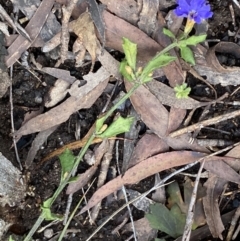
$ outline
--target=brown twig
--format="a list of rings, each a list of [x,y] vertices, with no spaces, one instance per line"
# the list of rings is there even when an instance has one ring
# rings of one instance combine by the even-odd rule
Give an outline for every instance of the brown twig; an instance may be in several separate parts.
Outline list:
[[[221,115],[208,120],[205,120],[192,125],[181,129],[173,132],[168,136],[172,137],[176,137],[183,134],[195,131],[195,130],[203,128],[203,127],[215,124],[229,119],[234,118],[240,115],[240,110],[236,110],[238,111],[233,111],[233,112]]]

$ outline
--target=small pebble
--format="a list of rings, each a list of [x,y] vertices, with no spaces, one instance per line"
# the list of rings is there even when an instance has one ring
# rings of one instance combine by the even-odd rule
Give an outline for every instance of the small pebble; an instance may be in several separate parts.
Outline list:
[[[45,229],[44,232],[44,237],[49,238],[53,237],[54,231],[53,233],[53,229]]]

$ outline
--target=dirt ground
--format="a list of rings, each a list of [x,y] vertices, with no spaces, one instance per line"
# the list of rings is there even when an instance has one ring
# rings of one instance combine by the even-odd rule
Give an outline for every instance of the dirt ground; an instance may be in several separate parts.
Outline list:
[[[90,109],[82,110],[72,115],[69,120],[59,126],[55,132],[49,136],[47,141],[43,144],[30,168],[23,170],[23,176],[26,178],[28,186],[25,199],[22,204],[24,208],[14,207],[8,207],[0,208],[0,216],[13,224],[8,233],[15,235],[15,240],[20,239],[30,230],[41,211],[40,206],[44,201],[51,196],[58,186],[61,172],[60,166],[57,156],[43,163],[40,162],[46,155],[66,144],[75,141],[75,134],[77,122],[81,124],[81,137],[85,136],[97,117],[101,112],[107,98],[107,94],[103,94]],[[18,64],[15,64],[13,70],[13,102],[14,108],[13,113],[15,129],[19,129],[23,122],[27,112],[38,110],[42,106],[50,87],[54,84],[55,78],[43,73],[39,74],[39,78],[44,81],[47,85],[43,86],[39,84],[38,80],[22,67]],[[210,1],[214,15],[209,21],[208,39],[217,39],[227,41],[234,41],[232,37],[229,37],[229,31],[233,31],[231,12],[228,7],[231,1],[214,1]],[[96,228],[100,224],[124,203],[122,200],[120,201],[115,201],[109,205],[105,201],[96,223],[91,225],[86,219],[88,214],[80,215],[74,218],[69,227],[67,237],[62,240],[86,240],[89,236]],[[0,152],[18,168],[18,165],[12,145],[9,92],[4,97],[0,99]],[[123,211],[115,217],[97,234],[91,240],[126,240],[130,235],[130,231],[120,235],[116,234],[111,234],[114,228],[121,223],[121,218],[125,211]],[[233,122],[229,120],[223,123],[222,126],[225,131],[232,133],[229,137],[221,133],[210,137],[218,139],[224,137],[230,141],[236,142],[240,136],[240,130],[235,126],[239,121]],[[23,166],[29,150],[36,134],[31,134],[22,137],[17,144],[19,152],[19,156]],[[63,224],[60,222],[49,227],[44,232],[34,234],[34,240],[56,240],[48,236],[47,232],[52,232],[55,234],[63,229]],[[36,57],[36,61],[45,66],[54,67],[54,62],[46,55],[38,49],[30,49],[31,53]],[[60,67],[69,70],[75,78],[80,78],[89,71],[88,67],[80,68],[75,68],[71,60]],[[52,207],[52,211],[56,213],[64,213],[66,207],[67,197],[63,191]],[[149,177],[148,179],[133,187],[142,192],[146,191],[152,184],[154,179]],[[209,109],[211,115],[224,112],[227,108],[223,103]],[[222,93],[232,91],[237,88],[235,86],[221,87],[220,85],[215,87],[220,97]],[[203,84],[203,88],[193,88],[193,94],[206,98],[205,86]],[[144,212],[133,208],[133,216],[134,220],[138,220],[144,216]],[[189,74],[187,79],[191,86],[202,83]],[[240,197],[235,196],[234,200],[229,202],[227,210],[231,210],[238,201],[239,204]],[[236,16],[236,29],[239,29],[240,9],[234,7]],[[1,0],[0,3],[6,8],[8,12],[12,10],[11,2]],[[73,207],[76,205],[82,194],[79,190],[78,192],[74,194]],[[89,166],[86,164],[82,164],[77,171],[82,174]],[[96,187],[95,184],[88,194],[87,199],[94,193]],[[208,137],[209,132],[205,129],[201,134]],[[226,56],[227,60],[231,65],[232,56]],[[239,60],[236,60],[233,65],[240,66]],[[49,222],[44,222],[41,226],[45,226]],[[239,94],[235,96],[235,100],[238,100]],[[196,119],[200,113],[195,113]],[[74,150],[75,154],[80,150]],[[209,238],[207,240],[218,240]],[[146,128],[142,128],[144,133]],[[120,86],[119,90],[124,87]],[[166,240],[173,240],[169,238]]]

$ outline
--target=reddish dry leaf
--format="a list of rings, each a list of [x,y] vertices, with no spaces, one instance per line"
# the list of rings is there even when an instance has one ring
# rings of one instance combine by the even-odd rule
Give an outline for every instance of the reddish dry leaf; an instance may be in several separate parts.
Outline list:
[[[191,138],[187,135],[182,135],[178,138],[174,138],[166,137],[167,133],[168,123],[168,112],[162,104],[148,89],[141,85],[134,93],[130,98],[131,101],[136,111],[141,117],[144,123],[156,134],[161,138],[170,146],[175,150],[190,149],[197,151],[200,151],[208,153],[209,151],[205,148],[200,146],[196,143],[190,143],[189,140]],[[125,86],[128,91],[131,87],[131,83],[125,80]]]
[[[174,108],[176,107],[171,107],[169,115],[169,120],[167,133],[170,133],[178,129],[179,127],[182,123],[186,115],[186,110],[182,109]]]
[[[113,192],[119,189],[121,186],[129,184],[134,184],[145,178],[154,174],[170,168],[179,166],[194,162],[205,156],[205,154],[199,152],[181,151],[176,151],[174,152],[168,152],[156,155],[145,160],[139,163],[125,172],[124,176],[119,176],[106,184],[96,191],[89,201],[87,205],[82,209],[80,213],[82,213],[91,208],[104,198]],[[220,158],[216,156],[212,156],[207,158],[205,163],[210,162],[217,162]],[[225,159],[222,156],[221,159]],[[225,158],[228,159],[233,159],[231,158]],[[207,165],[205,168],[207,169]]]
[[[62,123],[68,119],[70,115],[80,109],[85,108],[90,108],[97,99],[102,93],[106,86],[110,75],[102,66],[96,73],[90,73],[82,78],[88,81],[83,87],[79,87],[79,91],[75,90],[76,95],[70,97],[64,102],[52,109],[45,113],[34,118],[30,120],[15,133],[18,138],[24,135],[45,130],[51,127]]]
[[[131,158],[129,162],[129,165],[127,169],[133,166],[151,156],[168,151],[169,149],[168,145],[156,135],[154,134],[145,134],[138,142],[132,154]]]
[[[212,235],[214,238],[218,238],[223,239],[222,235],[223,229],[224,231],[224,226],[222,222],[218,203],[218,199],[221,194],[223,190],[223,186],[227,183],[227,181],[223,179],[221,179],[213,175],[212,176],[208,178],[207,182],[203,185],[207,188],[207,193],[203,200],[204,209],[206,217],[207,222]]]
[[[206,169],[213,174],[214,174],[218,177],[235,183],[240,184],[240,175],[225,162],[236,160],[231,158],[225,157],[221,158],[220,157],[217,163],[214,161],[209,161],[205,163],[204,168]]]
[[[152,57],[156,55],[157,52],[161,50],[161,46],[139,29],[138,28],[106,11],[103,12],[103,17],[106,27],[106,47],[109,47],[119,51],[123,52],[122,45],[122,41],[123,37],[126,37],[133,42],[137,44],[138,50],[138,60],[143,61],[149,61]]]
[[[164,106],[161,103],[148,89],[143,86],[140,86],[133,94],[130,98],[131,101],[135,109],[140,116],[144,123],[155,133],[160,137],[164,137],[166,133],[168,125],[168,112]],[[125,86],[128,91],[130,89],[132,85],[129,81],[125,81]]]
[[[176,151],[172,152],[168,152],[156,155],[145,160],[139,163],[125,172],[124,176],[119,176],[106,184],[96,191],[89,201],[87,205],[82,209],[80,213],[84,212],[91,208],[104,198],[124,185],[130,184],[134,184],[149,176],[167,169],[187,164],[196,161],[205,156],[205,154],[199,152],[183,151]],[[215,156],[207,158],[206,162],[211,161],[218,161],[220,157],[213,157]]]
[[[42,28],[47,19],[48,16],[55,1],[53,0],[43,0],[34,15],[29,22],[25,29],[26,30],[33,41],[36,39]],[[6,58],[6,65],[9,67],[13,65],[20,57],[22,53],[28,49],[31,45],[31,44],[27,39],[20,35],[17,38],[8,49],[9,54]]]

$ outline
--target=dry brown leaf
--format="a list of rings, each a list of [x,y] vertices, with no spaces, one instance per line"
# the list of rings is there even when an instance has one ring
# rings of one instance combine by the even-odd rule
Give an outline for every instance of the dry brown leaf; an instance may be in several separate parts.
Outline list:
[[[53,87],[51,87],[48,93],[47,98],[45,101],[45,107],[49,108],[54,106],[64,99],[66,96],[68,92],[68,89],[70,85],[71,84],[62,79],[57,79],[59,80],[56,80]]]
[[[134,184],[145,178],[154,174],[173,167],[184,165],[191,163],[198,160],[206,155],[202,153],[198,152],[184,151],[176,151],[172,152],[168,152],[156,155],[145,160],[139,163],[133,167],[127,170],[123,176],[119,176],[111,181],[107,183],[95,192],[91,198],[86,206],[82,209],[80,213],[84,212],[91,208],[104,198],[113,192],[119,189],[121,186],[129,184]],[[219,157],[214,157],[209,157],[205,162],[212,161],[218,161]]]
[[[144,123],[155,133],[160,137],[164,137],[166,134],[167,129],[168,125],[168,112],[164,106],[161,103],[148,89],[143,86],[141,86],[131,95],[130,99],[135,109],[140,116]],[[130,89],[132,85],[129,81],[125,81],[125,86],[128,91]]]
[[[69,97],[68,99],[59,105],[53,108],[47,112],[34,118],[30,120],[15,133],[18,138],[24,135],[45,130],[54,126],[62,123],[68,119],[70,115],[80,109],[85,108],[90,108],[97,98],[101,95],[107,84],[110,76],[109,72],[108,72],[102,67],[95,73],[90,73],[83,77],[87,82],[83,87],[79,87],[78,95]]]
[[[218,52],[228,54],[230,54],[238,58],[240,57],[240,46],[234,43],[228,42],[220,42],[208,51],[206,56],[206,53],[207,50],[200,46],[196,47],[194,52],[196,59],[196,63],[197,63],[194,67],[194,68],[199,74],[203,76],[207,76],[207,81],[211,84],[215,85],[217,84],[221,84],[222,86],[235,85],[239,85],[240,83],[239,79],[238,77],[240,72],[240,68],[238,67],[232,67],[222,66],[219,62],[217,58],[215,53]]]
[[[147,34],[147,35],[152,36],[152,35],[156,29],[157,16],[159,4],[159,0],[143,0],[142,2],[141,0],[140,6],[139,6],[141,10],[140,13],[140,17],[138,23],[139,28]]]
[[[28,168],[32,163],[38,151],[47,139],[49,135],[50,135],[57,129],[58,125],[56,126],[54,126],[49,129],[43,131],[37,134],[37,135],[34,139],[32,143],[31,147],[28,153],[25,164],[26,168]]]
[[[94,155],[96,160],[95,164],[88,169],[88,170],[78,176],[80,177],[75,182],[71,182],[68,186],[66,193],[68,195],[76,192],[87,184],[92,177],[98,169],[98,167],[104,154],[106,153],[108,149],[109,143],[107,139],[105,139],[98,147],[95,151]]]
[[[212,235],[214,238],[218,238],[223,239],[222,235],[223,229],[224,231],[224,226],[222,222],[218,203],[218,199],[221,194],[223,190],[223,186],[227,183],[227,181],[219,178],[214,175],[210,176],[207,181],[204,185],[207,189],[207,194],[203,199],[203,204],[207,222]]]
[[[138,4],[136,1],[132,0],[117,1],[115,0],[100,0],[103,4],[107,6],[107,10],[108,9],[117,16],[121,18],[134,25],[136,25],[139,19],[139,13]]]
[[[182,109],[193,109],[201,106],[201,103],[189,97],[190,98],[182,99],[178,99],[174,90],[170,87],[160,82],[153,79],[153,80],[148,83],[147,84],[147,85],[149,89],[157,98],[162,104],[177,108]]]
[[[169,114],[169,120],[167,133],[170,133],[178,129],[179,127],[182,123],[184,118],[185,118],[186,114],[186,110],[184,109],[180,109],[173,107],[171,107]]]
[[[25,29],[28,33],[32,40],[35,40],[40,32],[44,24],[45,23],[55,1],[56,0],[43,0],[34,15],[29,22]],[[6,58],[6,65],[9,67],[13,65],[20,57],[22,53],[28,49],[31,45],[31,44],[27,39],[20,35],[19,35],[16,40],[12,43],[8,50],[9,55]]]
[[[237,181],[239,178],[239,174],[236,172],[240,170],[240,163],[239,159],[232,159],[225,158],[217,164],[210,161],[205,163],[205,165],[211,173],[216,174],[211,176],[205,184],[207,188],[207,195],[203,198],[203,203],[208,225],[211,232],[214,237],[222,237],[221,233],[224,229],[224,225],[222,223],[218,202],[217,201],[229,179],[233,177]],[[237,146],[227,153],[226,156],[230,157],[239,158],[239,152],[240,146]]]
[[[63,69],[47,67],[43,67],[45,68],[41,68],[40,71],[41,71],[48,74],[53,76],[57,78],[58,79],[62,79],[70,83],[70,84],[74,84],[73,83],[76,79],[75,77],[71,76],[69,71]]]
[[[134,227],[136,231],[137,235],[138,241],[149,241],[154,239],[155,237],[156,239],[157,233],[158,231],[151,228],[148,220],[145,217],[136,221],[134,221]],[[127,232],[132,232],[132,225],[133,224],[129,223],[124,226],[123,231],[122,233]]]
[[[168,145],[156,135],[154,134],[145,134],[138,142],[132,154],[131,158],[129,162],[129,165],[127,169],[133,166],[151,156],[168,151],[169,149]]]
[[[196,143],[189,143],[189,135],[182,135],[177,138],[171,138],[166,136],[167,134],[168,123],[169,119],[169,115],[166,109],[162,104],[148,89],[141,85],[134,93],[130,98],[131,101],[136,111],[140,116],[144,123],[156,134],[161,138],[170,146],[175,150],[190,149],[197,151],[200,151],[208,153],[209,152],[206,148],[202,147]],[[125,86],[128,91],[131,87],[131,83],[125,80]]]
[[[228,162],[228,157],[219,158],[219,159],[217,163],[213,161],[207,161],[209,162],[205,163],[204,168],[205,168],[213,174],[220,178],[239,184],[240,184],[240,175],[225,162]],[[233,159],[229,158],[229,160],[233,161]]]
[[[84,46],[91,56],[92,60],[92,69],[96,59],[98,53],[99,55],[100,51],[100,45],[95,33],[95,30],[94,25],[89,13],[87,12],[86,12],[79,16],[79,17],[74,23],[71,27],[73,31],[78,37],[78,41],[82,42],[83,47]]]

